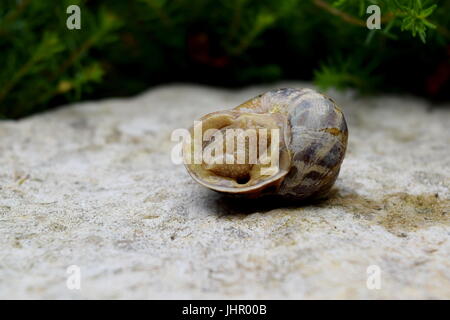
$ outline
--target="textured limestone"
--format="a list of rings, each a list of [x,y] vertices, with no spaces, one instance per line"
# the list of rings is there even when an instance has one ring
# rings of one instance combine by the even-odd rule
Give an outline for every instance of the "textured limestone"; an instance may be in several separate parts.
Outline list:
[[[274,87],[303,87],[308,85],[296,82],[231,91],[185,85],[162,86],[134,98],[82,103],[15,122],[0,121],[0,298],[349,298],[450,298],[450,106],[432,107],[425,101],[410,97],[357,98],[351,93],[329,93],[345,111],[350,133],[348,151],[338,180],[330,199],[320,203],[298,206],[261,201],[244,203],[229,200],[196,184],[181,165],[171,164],[171,130],[192,125],[192,121],[209,112],[232,107],[257,94]],[[81,268],[81,291],[70,291],[66,285],[66,268],[74,264]],[[381,290],[368,290],[366,268],[375,264],[381,269]]]

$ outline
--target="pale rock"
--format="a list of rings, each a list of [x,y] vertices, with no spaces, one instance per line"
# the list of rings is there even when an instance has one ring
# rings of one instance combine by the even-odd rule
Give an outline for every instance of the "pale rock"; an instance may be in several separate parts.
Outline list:
[[[175,144],[170,139],[173,129],[190,127],[194,120],[209,112],[232,107],[262,92],[275,87],[311,87],[301,83],[283,83],[233,91],[189,85],[160,86],[134,98],[80,103],[17,121],[1,121],[0,127],[0,298],[54,299],[201,298],[304,299],[450,298],[450,224],[449,220],[450,176],[450,106],[433,106],[421,99],[405,96],[385,96],[362,98],[350,93],[328,92],[344,110],[349,128],[349,145],[339,178],[329,200],[315,204],[285,206],[267,202],[247,203],[232,201],[197,184],[189,176],[183,166],[171,163],[170,153]],[[81,272],[81,290],[68,290],[66,268],[77,265]],[[380,270],[380,289],[368,289],[368,267],[374,265]]]

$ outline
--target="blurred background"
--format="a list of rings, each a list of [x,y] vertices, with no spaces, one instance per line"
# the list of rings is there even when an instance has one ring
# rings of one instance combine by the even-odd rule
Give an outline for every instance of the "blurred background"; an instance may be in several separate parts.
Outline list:
[[[403,0],[190,0],[0,0],[0,118],[19,118],[71,102],[108,97],[131,96],[156,85],[173,82],[184,82],[206,84],[210,86],[235,87],[281,80],[312,80],[320,89],[335,88],[339,89],[354,88],[359,94],[406,93],[424,97],[435,102],[450,101],[450,1]],[[81,10],[81,30],[69,30],[66,26],[67,6],[77,4]],[[381,7],[381,30],[369,30],[365,23],[369,15],[366,10],[371,3]]]

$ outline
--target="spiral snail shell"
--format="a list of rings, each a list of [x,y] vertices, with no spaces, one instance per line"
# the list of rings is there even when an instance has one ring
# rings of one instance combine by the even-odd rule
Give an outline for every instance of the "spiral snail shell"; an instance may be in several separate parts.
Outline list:
[[[223,159],[234,160],[240,155],[247,161],[238,163],[227,161],[203,161],[195,163],[185,163],[187,170],[193,179],[209,189],[228,194],[242,195],[253,198],[265,195],[275,195],[298,200],[318,198],[326,195],[336,180],[346,151],[348,132],[344,116],[333,100],[311,89],[301,89],[283,88],[263,93],[233,109],[211,113],[204,116],[190,129],[191,135],[197,131],[204,135],[200,143],[203,150],[214,148],[215,152],[209,151],[213,158],[217,160],[217,152]],[[218,142],[222,143],[224,139],[218,139],[217,133],[228,135],[228,129],[242,129],[235,135],[236,139],[243,138],[244,148],[240,151],[232,145],[229,151],[225,146],[217,147]],[[266,135],[257,135],[256,148],[250,149],[251,137],[245,133],[249,129],[266,129]],[[191,143],[184,146],[184,152],[194,156],[195,147]],[[275,163],[262,162],[263,156],[275,156]],[[250,163],[250,150],[257,150],[256,161]],[[206,138],[204,136],[209,129],[216,133]],[[268,152],[260,154],[265,142]]]

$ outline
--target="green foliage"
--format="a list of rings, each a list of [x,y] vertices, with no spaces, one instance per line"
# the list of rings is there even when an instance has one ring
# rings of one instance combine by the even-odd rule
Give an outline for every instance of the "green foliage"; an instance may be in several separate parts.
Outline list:
[[[94,13],[87,12],[82,16],[85,30],[71,31],[66,28],[66,8],[71,4],[81,4],[83,1],[72,1],[50,2],[24,0],[17,3],[11,0],[1,2],[0,11],[2,19],[0,23],[0,55],[3,67],[0,77],[0,113],[7,117],[18,117],[46,108],[49,102],[56,97],[61,96],[67,101],[75,101],[81,99],[83,92],[88,91],[93,83],[99,83],[102,78],[103,71],[96,59],[88,54],[89,50],[93,47],[100,48],[115,38],[113,36],[119,25],[114,16],[101,8]]]
[[[149,86],[170,81],[191,81],[216,85],[234,86],[285,79],[313,79],[322,89],[354,87],[361,92],[394,91],[407,91],[431,97],[449,98],[449,82],[445,75],[450,73],[448,46],[450,35],[450,1],[406,0],[228,0],[219,1],[199,0],[132,0],[128,1],[70,0],[53,1],[1,0],[0,8],[0,118],[16,118],[69,102],[111,96],[136,94]],[[368,30],[366,26],[366,8],[373,3],[381,7],[382,30]],[[81,7],[81,30],[68,30],[66,26],[66,7],[75,3]]]
[[[373,75],[373,72],[377,64],[375,59],[371,61],[364,61],[364,55],[348,57],[347,59],[340,56],[331,59],[326,63],[322,63],[319,69],[315,71],[314,77],[319,88],[325,90],[328,88],[333,87],[341,90],[347,88],[358,88],[363,93],[370,93],[380,82],[379,76]]]
[[[426,33],[428,28],[434,29],[437,27],[426,19],[431,15],[437,6],[436,4],[432,5],[427,8],[423,8],[423,4],[420,0],[416,0],[411,2],[410,7],[401,4],[397,4],[400,10],[402,10],[402,20],[401,29],[404,30],[411,31],[414,37],[418,34],[423,42],[426,43]],[[394,2],[398,3],[398,1]]]
[[[364,16],[366,7],[371,4],[379,5],[385,12],[385,21],[389,22],[391,27],[395,25],[399,26],[402,31],[409,31],[414,36],[419,35],[420,39],[425,43],[428,29],[434,29],[437,27],[427,19],[435,10],[438,6],[426,0],[383,0],[385,1],[377,0],[368,1],[362,0],[338,0],[333,3],[333,6],[339,8],[354,9],[358,8],[358,16]]]

